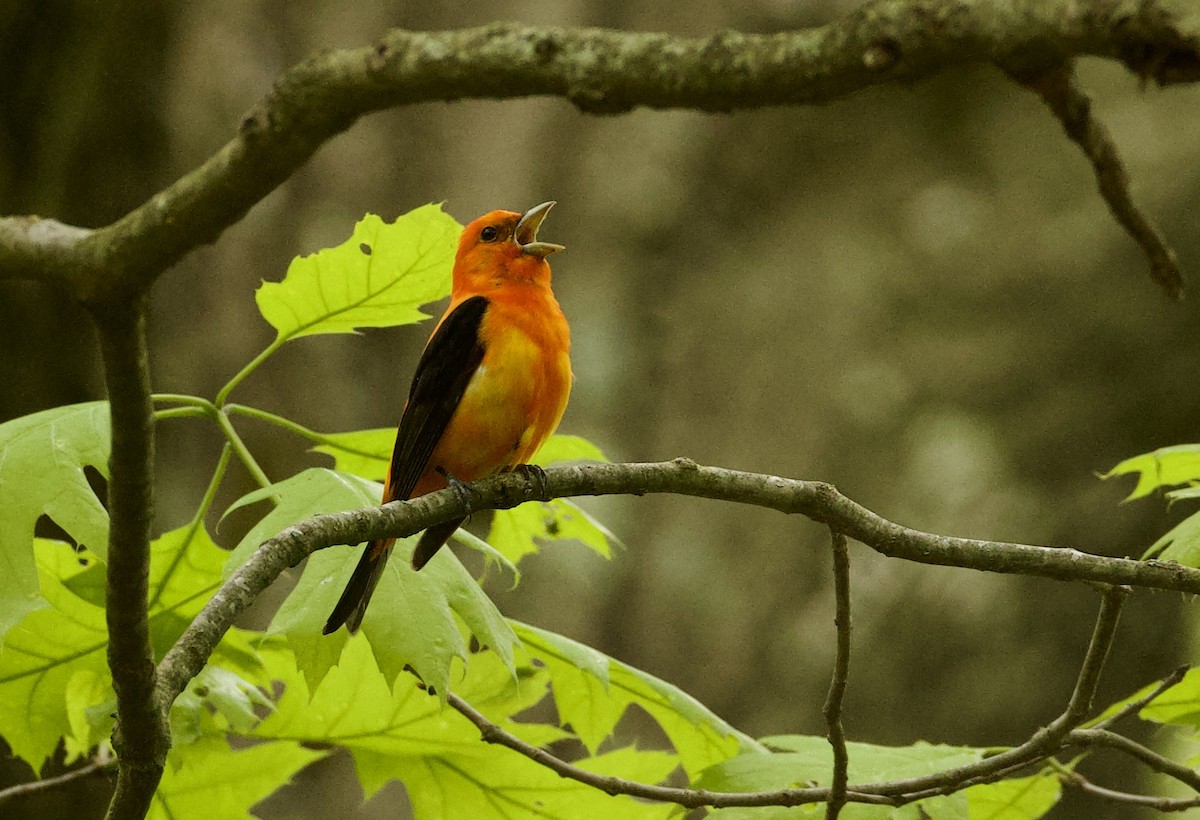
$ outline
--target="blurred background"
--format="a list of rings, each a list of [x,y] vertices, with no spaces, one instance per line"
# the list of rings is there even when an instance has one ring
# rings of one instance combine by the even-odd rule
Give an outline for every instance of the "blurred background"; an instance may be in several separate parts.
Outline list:
[[[1136,555],[1184,514],[1153,499],[1119,507],[1132,483],[1100,482],[1096,476],[1131,454],[1200,438],[1200,311],[1196,295],[1200,258],[1200,88],[1157,91],[1108,62],[1084,60],[1079,74],[1127,161],[1137,199],[1164,229],[1189,274],[1190,301],[1170,303],[1146,275],[1147,260],[1107,213],[1088,164],[1037,99],[990,68],[959,69],[918,85],[883,87],[828,106],[714,115],[641,111],[613,118],[585,117],[560,99],[423,105],[370,116],[336,139],[213,245],[193,253],[157,283],[151,327],[155,389],[210,395],[273,337],[251,298],[261,279],[281,279],[291,258],[342,241],[365,211],[391,217],[434,200],[463,222],[497,206],[520,211],[551,197],[559,202],[542,235],[569,248],[554,260],[556,290],[573,326],[576,387],[561,431],[590,437],[615,461],[691,457],[702,463],[832,482],[857,501],[901,524],[954,535],[1072,546],[1109,555]],[[196,166],[222,145],[280,72],[318,48],[366,46],[390,27],[449,28],[488,22],[456,2],[324,4],[315,0],[97,5],[79,0],[0,5],[0,213],[38,213],[88,227],[108,223]],[[556,545],[526,562],[522,585],[492,590],[505,613],[572,637],[677,684],[749,734],[824,733],[821,711],[835,650],[827,532],[807,520],[691,499],[648,497],[585,502],[626,544],[609,563],[577,545]],[[844,722],[854,741],[1015,744],[1063,709],[1092,627],[1097,595],[1083,586],[900,563],[853,544],[854,653]],[[238,390],[238,398],[328,432],[395,424],[428,325],[291,344]],[[0,419],[103,396],[97,348],[84,315],[53,290],[33,283],[0,282]],[[672,10],[618,1],[514,3],[504,19],[704,35],[729,28],[762,33],[827,22],[858,3],[700,0]],[[1123,696],[1191,657],[1193,612],[1179,596],[1141,592],[1130,599],[1100,698]],[[394,818],[408,811],[397,783],[363,805],[348,758],[321,762],[259,808],[263,818]],[[159,529],[180,524],[201,495],[220,442],[201,422],[173,421],[160,428]],[[15,817],[88,816],[107,799],[107,784],[94,780],[17,806]],[[279,479],[323,459],[305,454],[302,441],[243,424],[268,473]],[[1099,756],[1083,768],[1105,784],[1137,791],[1159,788],[1126,763]],[[1053,817],[1136,817],[1134,812],[1070,795]],[[30,778],[24,763],[2,760],[0,785]],[[251,479],[232,470],[224,501],[251,489]]]

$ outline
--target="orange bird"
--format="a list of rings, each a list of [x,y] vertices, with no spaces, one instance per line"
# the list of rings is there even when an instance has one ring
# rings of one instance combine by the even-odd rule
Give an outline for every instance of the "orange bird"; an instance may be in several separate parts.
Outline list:
[[[450,304],[431,335],[418,364],[399,426],[381,503],[418,497],[449,486],[451,480],[470,482],[529,461],[556,428],[565,410],[572,382],[569,354],[569,327],[551,288],[551,270],[545,258],[564,246],[537,240],[538,229],[555,202],[550,200],[522,214],[497,209],[469,223],[461,235],[453,269]],[[388,537],[369,543],[322,632],[328,635],[344,623],[352,634],[358,629],[396,540]],[[414,570],[422,569],[465,519],[459,519],[427,529],[411,557]]]

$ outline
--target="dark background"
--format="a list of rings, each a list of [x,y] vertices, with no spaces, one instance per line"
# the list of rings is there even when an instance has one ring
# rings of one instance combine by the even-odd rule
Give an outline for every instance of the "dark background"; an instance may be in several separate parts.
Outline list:
[[[462,222],[496,207],[522,210],[551,197],[560,201],[542,235],[569,248],[554,260],[557,293],[573,325],[576,388],[561,430],[593,439],[616,461],[690,457],[703,463],[833,482],[854,499],[896,522],[937,532],[1134,556],[1182,515],[1155,499],[1118,507],[1129,486],[1095,477],[1129,455],[1197,438],[1200,337],[1194,275],[1200,268],[1200,89],[1154,90],[1108,62],[1083,60],[1079,73],[1127,161],[1138,200],[1164,228],[1188,272],[1193,299],[1172,304],[1146,276],[1146,259],[1107,213],[1087,163],[1039,101],[990,68],[959,69],[915,86],[888,86],[824,107],[774,109],[725,116],[641,111],[615,118],[584,117],[560,99],[423,105],[371,116],[331,143],[214,245],[191,254],[156,285],[152,326],[155,389],[210,395],[272,338],[251,297],[260,280],[281,278],[291,257],[342,241],[364,211],[389,217],[436,200]],[[105,225],[194,167],[225,142],[277,73],[317,48],[365,46],[389,27],[440,28],[486,23],[459,3],[295,2],[100,5],[76,0],[0,6],[0,213],[38,213],[85,226]],[[832,595],[825,530],[806,520],[697,500],[653,497],[585,502],[627,545],[611,563],[567,544],[529,560],[519,589],[493,591],[505,613],[577,638],[679,685],[748,733],[824,732],[820,710],[833,660]],[[901,745],[917,740],[988,745],[1019,743],[1066,704],[1098,603],[1087,587],[892,562],[853,545],[854,652],[845,721],[851,739]],[[329,432],[395,423],[427,325],[291,344],[238,390],[238,398]],[[44,285],[0,281],[0,419],[103,395],[95,341],[80,310]],[[502,18],[701,35],[721,30],[771,31],[829,21],[857,3],[700,2],[651,11],[621,1],[513,4]],[[1179,596],[1141,592],[1130,600],[1101,694],[1108,702],[1167,672],[1190,654],[1192,622]],[[264,817],[394,818],[405,797],[395,784],[363,807],[346,757],[316,765],[260,810]],[[159,529],[179,524],[200,497],[220,443],[200,422],[174,421],[160,428]],[[315,461],[296,440],[250,424],[243,427],[269,474],[278,478]],[[106,797],[104,782],[95,782],[17,807],[21,817],[49,817]],[[1124,761],[1105,765],[1084,769],[1116,788],[1155,789]],[[1056,809],[1056,818],[1136,815],[1076,797]],[[226,502],[252,486],[232,469]],[[9,760],[0,778],[27,780],[28,768]]]

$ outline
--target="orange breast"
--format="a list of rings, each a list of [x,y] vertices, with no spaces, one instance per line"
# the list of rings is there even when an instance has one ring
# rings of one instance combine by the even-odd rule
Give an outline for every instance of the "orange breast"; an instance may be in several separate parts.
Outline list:
[[[438,465],[461,481],[471,481],[528,461],[556,429],[567,405],[572,379],[569,358],[569,331],[558,303],[547,287],[510,288],[489,297],[490,304],[480,329],[486,352],[414,492],[415,497],[446,486],[445,478],[436,472]]]

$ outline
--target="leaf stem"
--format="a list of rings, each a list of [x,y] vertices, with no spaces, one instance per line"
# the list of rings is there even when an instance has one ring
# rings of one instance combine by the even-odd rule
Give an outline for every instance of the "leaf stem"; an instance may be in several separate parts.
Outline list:
[[[222,409],[227,414],[238,414],[273,424],[315,442],[322,443],[331,443],[330,438],[324,434],[320,433],[280,415],[257,408],[235,403],[228,403]]]
[[[227,414],[223,411],[216,414],[215,419],[222,432],[234,451],[255,480],[262,487],[270,486],[272,482],[255,459],[233,426]]]
[[[282,346],[286,339],[278,336],[276,339],[232,377],[229,382],[224,385],[218,393],[214,403],[217,408],[222,408],[225,404],[231,391],[243,380],[248,376],[271,355]]]

